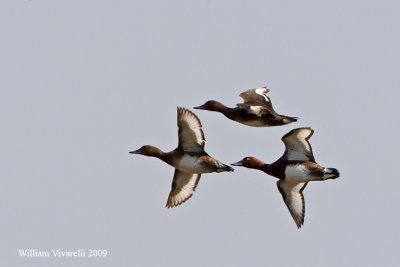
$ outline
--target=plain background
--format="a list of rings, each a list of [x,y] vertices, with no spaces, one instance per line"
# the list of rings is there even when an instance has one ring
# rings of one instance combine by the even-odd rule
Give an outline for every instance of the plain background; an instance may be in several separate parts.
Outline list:
[[[399,121],[400,4],[396,1],[154,1],[6,1],[0,2],[0,120],[1,124],[0,257],[0,266],[399,266],[398,257],[400,237],[398,150]],[[341,179],[309,184],[305,191],[306,215],[304,228],[297,229],[276,187],[276,179],[261,172],[237,167],[234,173],[208,174],[204,175],[193,197],[183,205],[172,210],[164,209],[174,170],[160,160],[127,154],[145,144],[155,145],[167,152],[177,146],[176,106],[191,108],[214,98],[231,107],[241,101],[238,94],[247,89],[266,85],[271,88],[270,96],[278,113],[301,117],[297,123],[275,128],[254,128],[243,126],[213,112],[195,111],[202,121],[207,141],[206,152],[225,163],[231,163],[251,155],[270,163],[282,155],[284,147],[280,137],[295,127],[311,126],[315,131],[311,141],[317,161],[324,166],[339,168]],[[104,259],[20,258],[17,249],[57,250],[108,249],[109,255]]]

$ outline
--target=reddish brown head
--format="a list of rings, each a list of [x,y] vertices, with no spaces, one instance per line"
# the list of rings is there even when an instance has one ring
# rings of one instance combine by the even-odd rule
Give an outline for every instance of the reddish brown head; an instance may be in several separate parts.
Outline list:
[[[242,166],[248,168],[257,169],[261,169],[267,165],[262,161],[254,157],[246,157],[241,160],[241,161],[234,163],[233,163],[230,165],[237,166]]]

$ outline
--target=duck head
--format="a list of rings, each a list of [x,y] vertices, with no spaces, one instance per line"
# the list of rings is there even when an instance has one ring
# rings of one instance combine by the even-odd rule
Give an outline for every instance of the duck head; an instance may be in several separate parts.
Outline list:
[[[140,148],[134,151],[128,152],[131,154],[137,154],[152,157],[160,157],[163,153],[159,148],[149,145],[145,145]]]
[[[223,104],[217,101],[211,100],[209,101],[208,101],[204,104],[200,106],[196,107],[193,108],[196,109],[207,110],[212,111],[219,111],[224,110],[227,108]]]
[[[235,166],[242,166],[248,168],[255,169],[259,169],[263,168],[266,164],[262,161],[254,157],[246,157],[239,161],[230,165]]]

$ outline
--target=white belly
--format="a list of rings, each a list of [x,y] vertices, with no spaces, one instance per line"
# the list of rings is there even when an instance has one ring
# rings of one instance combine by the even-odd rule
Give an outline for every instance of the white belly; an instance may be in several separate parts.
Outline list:
[[[184,155],[178,162],[177,166],[174,166],[178,169],[185,172],[192,173],[200,173],[204,172],[204,169],[201,168],[201,165],[198,160],[198,157],[194,156],[186,155]]]
[[[299,164],[295,165],[286,167],[285,172],[285,180],[289,181],[298,182],[306,182],[311,180],[312,178],[309,176],[307,171],[303,165]]]

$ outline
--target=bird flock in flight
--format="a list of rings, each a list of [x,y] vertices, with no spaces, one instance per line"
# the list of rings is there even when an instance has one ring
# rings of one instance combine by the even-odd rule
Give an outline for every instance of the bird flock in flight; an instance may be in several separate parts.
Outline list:
[[[309,181],[320,181],[339,178],[339,173],[337,169],[324,167],[316,163],[309,140],[315,131],[308,127],[294,129],[284,135],[281,139],[285,145],[285,151],[281,157],[270,165],[254,157],[246,157],[231,165],[261,170],[267,174],[278,178],[277,187],[298,229],[303,225],[305,214],[305,204],[303,192]],[[203,173],[222,172],[233,172],[233,168],[212,157],[204,151],[205,137],[200,120],[193,112],[185,108],[177,107],[178,147],[170,152],[164,152],[155,146],[147,145],[129,153],[158,158],[175,168],[171,189],[166,205],[167,208],[172,208],[182,204],[192,196],[198,184]],[[213,111],[221,113],[229,119],[248,126],[257,127],[268,127],[285,125],[297,121],[298,118],[278,114],[273,108],[271,100],[267,94],[270,90],[266,87],[250,89],[240,94],[243,99],[243,103],[238,104],[233,108],[228,107],[217,101],[211,100],[200,106],[193,108],[196,109]]]

